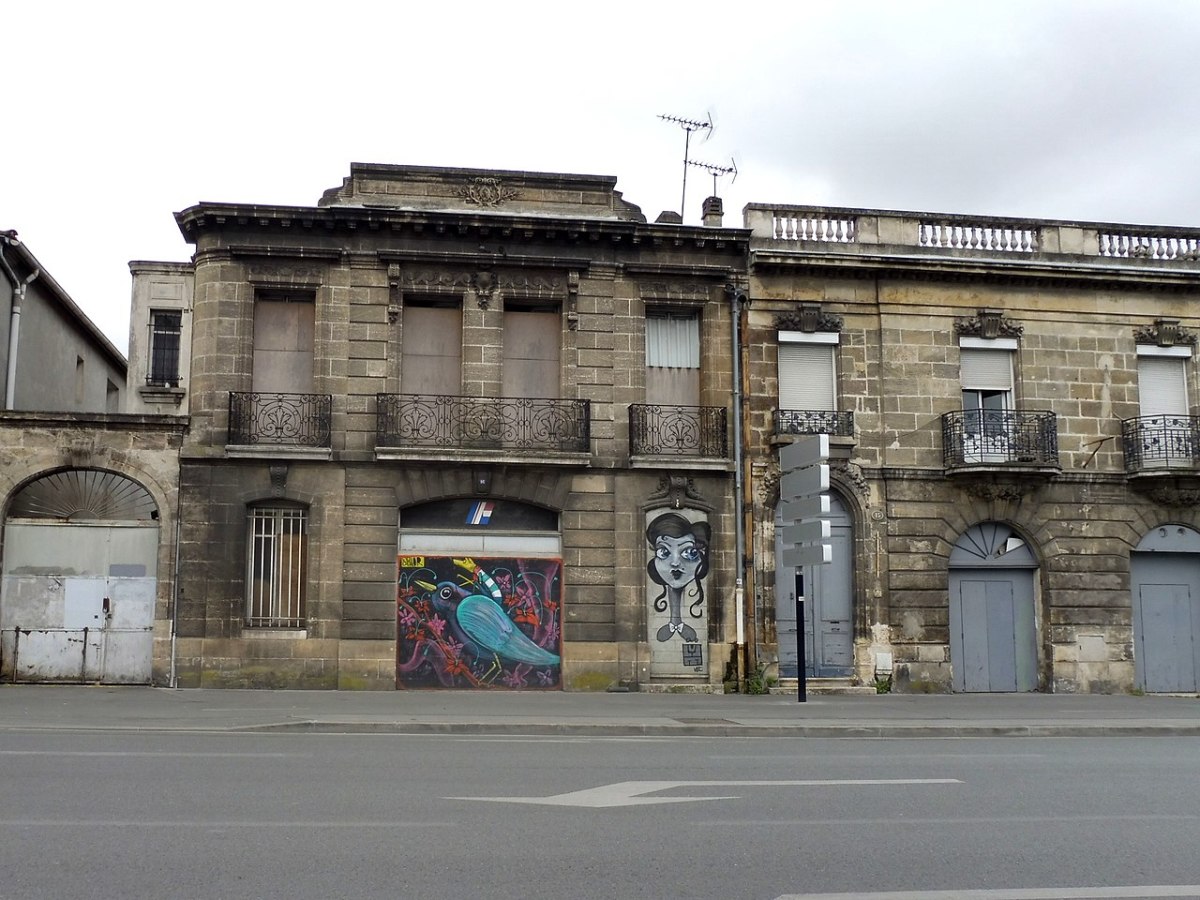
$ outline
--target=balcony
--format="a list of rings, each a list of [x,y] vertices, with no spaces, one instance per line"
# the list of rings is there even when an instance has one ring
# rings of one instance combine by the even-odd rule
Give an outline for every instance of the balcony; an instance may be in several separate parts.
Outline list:
[[[854,416],[852,411],[788,410],[779,408],[775,413],[775,434],[781,435],[826,434],[833,436],[853,438],[854,434]]]
[[[229,445],[313,448],[331,448],[331,395],[245,392],[231,392],[229,399],[229,430],[228,441]]]
[[[1032,412],[1005,410],[966,410],[942,414],[943,461],[947,471],[989,469],[1055,472],[1060,470],[1058,455],[1056,418],[1052,412]]]
[[[704,459],[725,461],[728,457],[727,414],[726,408],[631,404],[629,410],[630,456]]]
[[[590,401],[540,398],[488,398],[432,395],[377,394],[376,448],[396,448],[405,450],[473,451],[499,451],[527,456],[542,454],[590,454]]]
[[[1130,475],[1178,474],[1181,470],[1195,472],[1200,466],[1200,417],[1181,415],[1156,415],[1122,420],[1122,443],[1126,472]]]

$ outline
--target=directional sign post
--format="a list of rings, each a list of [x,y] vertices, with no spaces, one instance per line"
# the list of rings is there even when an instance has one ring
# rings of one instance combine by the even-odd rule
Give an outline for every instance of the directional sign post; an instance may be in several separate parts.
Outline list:
[[[802,436],[780,449],[780,500],[784,524],[780,533],[782,551],[776,565],[795,567],[829,564],[832,560],[829,485],[829,439],[827,434]],[[806,657],[804,603],[803,591],[796,590],[798,681],[798,701],[806,702]]]

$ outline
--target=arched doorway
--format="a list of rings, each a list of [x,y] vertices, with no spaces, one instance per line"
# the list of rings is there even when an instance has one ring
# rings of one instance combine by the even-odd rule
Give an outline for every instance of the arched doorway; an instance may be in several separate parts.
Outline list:
[[[13,495],[4,524],[3,574],[0,578],[0,672],[6,680],[44,682],[149,683],[151,678],[159,538],[158,509],[147,489],[121,474],[95,469],[69,469],[47,474],[31,481]]]
[[[836,493],[830,492],[830,509],[832,562],[828,565],[796,567],[776,565],[776,621],[780,677],[798,677],[797,616],[797,597],[804,597],[804,628],[806,677],[849,677],[853,672],[853,520],[842,499]],[[781,543],[782,519],[777,509],[775,559],[780,560],[784,549]]]
[[[1153,529],[1144,536],[1131,556],[1131,592],[1134,642],[1135,686],[1148,692],[1174,692],[1193,693],[1200,689],[1200,533],[1187,526],[1172,524]]]
[[[958,540],[949,558],[949,622],[953,690],[963,692],[1015,692],[1037,690],[1037,620],[1035,602],[1036,560],[1030,548],[1009,526],[998,522],[986,522],[970,527]]]

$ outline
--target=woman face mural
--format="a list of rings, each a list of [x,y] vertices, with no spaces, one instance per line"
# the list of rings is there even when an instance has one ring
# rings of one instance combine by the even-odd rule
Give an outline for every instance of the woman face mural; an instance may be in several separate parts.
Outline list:
[[[651,580],[664,589],[653,602],[655,612],[668,612],[668,621],[656,631],[657,641],[664,642],[678,634],[685,642],[692,643],[698,640],[696,629],[681,620],[685,597],[688,602],[688,613],[694,619],[700,619],[705,615],[703,578],[707,575],[710,528],[707,522],[691,522],[677,513],[663,513],[651,521],[647,528],[646,537],[653,554],[646,568]]]

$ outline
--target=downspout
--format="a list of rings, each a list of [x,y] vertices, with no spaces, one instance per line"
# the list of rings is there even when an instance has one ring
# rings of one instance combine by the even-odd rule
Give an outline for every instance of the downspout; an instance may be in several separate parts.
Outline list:
[[[18,246],[19,242],[14,231],[0,233],[0,266],[12,284],[13,291],[6,376],[5,409],[12,410],[15,405],[15,398],[17,367],[17,355],[19,339],[21,308],[25,295],[27,286],[40,275],[40,268],[34,267],[30,274],[24,281],[20,280],[4,256],[4,246]]]
[[[741,371],[741,308],[747,297],[745,291],[731,283],[726,285],[726,292],[730,299],[732,340],[731,345],[733,392],[734,503],[735,507],[735,602],[737,678],[740,692],[745,692],[747,672],[745,622],[745,583],[744,579],[745,541],[743,514],[744,502],[742,424],[743,401]]]

